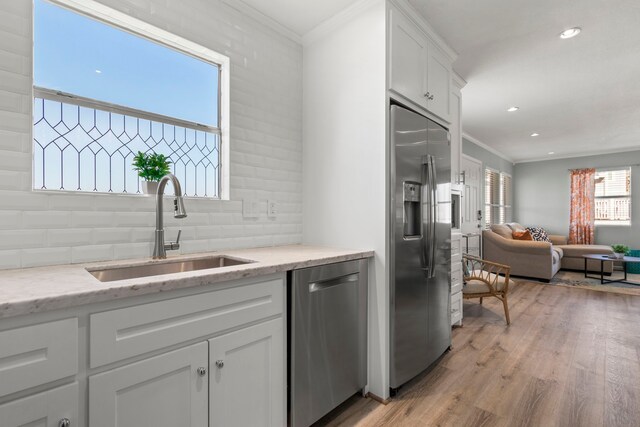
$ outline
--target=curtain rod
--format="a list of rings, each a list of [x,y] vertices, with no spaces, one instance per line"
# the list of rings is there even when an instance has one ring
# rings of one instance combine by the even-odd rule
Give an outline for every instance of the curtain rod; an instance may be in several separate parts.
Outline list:
[[[631,164],[633,165],[619,166],[613,166],[601,168],[596,167],[588,168],[572,168],[574,169],[569,168],[568,171],[580,170],[585,169],[607,169],[614,170],[618,168],[623,168],[640,167],[640,164]]]

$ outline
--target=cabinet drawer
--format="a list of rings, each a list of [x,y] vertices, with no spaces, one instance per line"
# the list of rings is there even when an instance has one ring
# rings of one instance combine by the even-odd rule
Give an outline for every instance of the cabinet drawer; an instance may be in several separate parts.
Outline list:
[[[451,323],[452,325],[459,322],[462,318],[462,309],[463,305],[462,298],[462,294],[463,293],[459,292],[451,296]]]
[[[78,383],[68,385],[13,401],[0,406],[0,422],[3,427],[34,426],[51,427],[59,427],[62,420],[66,419],[70,421],[70,426],[79,426],[78,413]]]
[[[459,261],[453,264],[452,268],[451,277],[451,294],[453,295],[462,291],[463,284],[462,275],[462,267]]]
[[[77,359],[78,349],[78,328],[77,317],[63,320],[8,330],[0,332],[0,396],[6,395],[73,375],[77,373],[78,367]]]
[[[452,235],[451,244],[451,261],[453,264],[461,262],[462,257],[462,237],[458,234],[456,235]]]
[[[251,322],[283,313],[284,291],[283,279],[277,279],[184,297],[94,314],[90,316],[90,364],[92,368],[197,338],[210,335]]]

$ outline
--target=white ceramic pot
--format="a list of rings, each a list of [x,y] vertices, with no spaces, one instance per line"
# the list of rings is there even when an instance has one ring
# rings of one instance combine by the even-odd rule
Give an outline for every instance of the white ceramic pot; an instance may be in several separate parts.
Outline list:
[[[157,192],[158,186],[158,182],[156,181],[142,181],[142,190],[144,194],[149,195],[155,195]]]
[[[624,253],[614,253],[615,258],[619,259],[623,259],[625,255]]]

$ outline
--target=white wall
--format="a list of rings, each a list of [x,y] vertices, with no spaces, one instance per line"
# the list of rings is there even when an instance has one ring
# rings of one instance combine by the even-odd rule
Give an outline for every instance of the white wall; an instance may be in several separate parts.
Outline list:
[[[301,242],[302,228],[302,48],[300,44],[285,37],[218,0],[99,0],[103,4],[231,57],[231,201],[188,199],[184,202],[190,216],[180,221],[166,216],[167,239],[173,240],[179,227],[183,230],[182,252],[187,253],[235,247],[266,246]],[[32,162],[32,0],[0,1],[0,268],[8,268],[150,256],[154,223],[154,199],[141,196],[45,193],[31,190]],[[264,213],[260,219],[243,220],[241,200],[246,196],[261,200]],[[279,202],[279,215],[276,220],[266,219],[266,202],[268,198]]]
[[[635,165],[632,169],[632,178],[631,189],[632,193],[631,226],[596,226],[595,238],[596,244],[625,244],[640,250],[640,166],[640,150],[622,153],[515,164],[514,172],[514,219],[526,226],[542,226],[553,234],[568,235],[569,229],[570,197],[570,180],[569,169],[623,167]]]
[[[376,257],[370,268],[370,287],[369,384],[371,392],[383,398],[388,396],[388,300],[387,275],[384,263],[386,251],[386,218],[385,209],[386,163],[385,159],[387,103],[386,97],[385,22],[385,1],[358,2],[356,13],[339,15],[310,34],[304,47],[303,76],[304,109],[303,114],[303,190],[305,195],[303,205],[303,243],[376,250]]]

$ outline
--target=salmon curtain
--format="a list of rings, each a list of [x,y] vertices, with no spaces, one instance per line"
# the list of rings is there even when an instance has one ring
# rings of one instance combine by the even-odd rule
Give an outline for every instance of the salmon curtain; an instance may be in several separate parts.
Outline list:
[[[571,194],[570,219],[569,242],[572,244],[594,244],[595,214],[595,169],[591,168],[590,169],[571,170]]]

